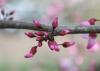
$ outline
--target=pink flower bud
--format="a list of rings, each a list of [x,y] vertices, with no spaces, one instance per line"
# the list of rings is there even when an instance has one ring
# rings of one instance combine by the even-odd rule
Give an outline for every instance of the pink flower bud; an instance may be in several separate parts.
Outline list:
[[[70,31],[66,29],[67,30],[63,30],[59,33],[62,37],[63,36],[70,33]]]
[[[44,32],[40,32],[42,31],[38,32],[35,32],[35,34],[39,36],[43,36],[44,34]]]
[[[43,41],[43,37],[39,36],[37,36],[36,39],[38,41]]]
[[[95,45],[96,41],[97,34],[95,33],[90,33],[89,36],[88,42],[87,49],[89,49],[93,47]]]
[[[44,32],[45,39],[46,38],[48,38],[49,37],[49,33],[48,32]]]
[[[34,55],[32,53],[28,53],[23,57],[28,58],[30,58]]]
[[[69,47],[75,44],[75,42],[65,42],[61,45],[65,48]]]
[[[35,37],[35,36],[32,32],[28,32],[24,34],[31,38]]]
[[[35,47],[32,47],[29,53],[25,55],[25,58],[30,58],[36,54],[37,50],[37,46],[33,46]]]
[[[40,47],[42,46],[42,41],[39,41],[37,46]]]
[[[40,28],[41,30],[42,27],[39,21],[37,20],[33,20],[34,25],[35,23],[36,28]]]
[[[54,18],[54,19],[52,23],[53,29],[57,28],[58,26],[58,17]]]
[[[48,45],[51,50],[54,50],[54,43],[52,41],[48,41]]]
[[[56,41],[48,41],[48,45],[51,50],[54,50],[58,52],[59,51],[58,44],[57,45]]]
[[[57,42],[55,45],[55,48],[54,48],[56,52],[59,52],[60,50],[58,47]]]
[[[100,21],[100,20],[94,19],[96,18],[92,18],[87,21],[91,24],[89,25],[95,25],[95,24],[96,21]]]

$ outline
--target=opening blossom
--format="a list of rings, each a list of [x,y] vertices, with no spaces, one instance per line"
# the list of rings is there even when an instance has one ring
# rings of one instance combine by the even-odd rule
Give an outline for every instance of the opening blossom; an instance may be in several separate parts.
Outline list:
[[[53,19],[52,26],[52,30],[53,28],[52,32],[46,32],[42,31],[36,32],[32,33],[34,32],[26,32],[25,35],[26,35],[30,38],[34,38],[35,37],[37,42],[39,43],[37,45],[32,47],[30,51],[31,52],[27,52],[29,53],[25,55],[25,58],[30,58],[36,54],[37,50],[38,47],[42,47],[43,44],[42,43],[43,41],[47,42],[48,46],[50,49],[50,50],[54,51],[59,52],[60,50],[59,46],[63,46],[65,48],[69,47],[75,44],[75,42],[68,42],[68,41],[61,44],[59,44],[55,41],[54,34],[55,31],[58,26],[58,17],[56,17]],[[39,21],[37,20],[33,20],[33,22],[36,27],[36,28],[40,28],[41,30],[42,27]],[[70,31],[65,29],[63,30],[58,34],[61,36],[63,36],[69,33]]]

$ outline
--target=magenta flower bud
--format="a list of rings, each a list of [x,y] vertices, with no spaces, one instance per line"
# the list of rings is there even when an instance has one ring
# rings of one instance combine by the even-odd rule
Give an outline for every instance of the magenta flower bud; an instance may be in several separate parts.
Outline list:
[[[95,45],[96,41],[97,34],[95,33],[90,33],[89,36],[88,42],[87,49],[89,49],[93,47]]]
[[[41,47],[42,45],[42,41],[38,41],[38,45],[36,46]]]
[[[95,25],[96,20],[97,21],[100,21],[100,20],[99,20],[95,18],[92,18],[87,21],[91,24],[89,25]]]
[[[30,58],[36,54],[37,50],[37,46],[33,46],[35,47],[32,47],[29,53],[25,55],[25,58]]]
[[[35,32],[35,34],[39,36],[43,36],[44,34],[44,32],[40,32],[42,31],[38,32]]]
[[[68,29],[64,30],[66,29],[62,30],[59,34],[62,36],[63,36],[70,33],[70,31]]]
[[[35,37],[34,33],[30,32],[28,32],[24,34],[31,38]]]
[[[54,43],[52,41],[48,41],[48,45],[51,50],[54,50]]]
[[[43,41],[43,37],[39,36],[37,36],[36,39],[38,41]]]
[[[48,38],[49,37],[49,33],[48,32],[44,32],[45,39],[46,38]]]
[[[36,28],[42,28],[42,27],[39,21],[37,20],[33,20],[34,25],[35,23]]]
[[[51,50],[54,50],[58,52],[59,51],[58,44],[57,45],[56,41],[48,41],[48,45]]]
[[[59,52],[61,50],[58,48],[58,44],[56,42],[55,47],[56,48],[54,48],[56,52]]]
[[[74,42],[65,42],[61,45],[65,48],[75,45],[74,44],[76,43]]]
[[[58,17],[54,18],[54,19],[52,23],[53,29],[57,28],[58,26]]]
[[[28,53],[23,57],[28,58],[30,58],[34,55],[32,53]]]

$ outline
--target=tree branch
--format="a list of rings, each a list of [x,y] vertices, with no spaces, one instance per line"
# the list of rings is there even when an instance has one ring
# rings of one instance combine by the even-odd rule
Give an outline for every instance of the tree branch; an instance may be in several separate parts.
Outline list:
[[[8,21],[0,20],[0,29],[10,28],[17,29],[26,29],[31,30],[44,31],[51,32],[52,30],[52,26],[44,25],[42,23],[42,29],[36,28],[34,24],[32,23],[25,22],[15,21]],[[67,29],[71,31],[70,35],[71,34],[77,34],[86,33],[93,32],[100,33],[100,25],[98,26],[85,27],[75,26],[70,26],[72,27],[64,26],[59,26],[55,31],[55,35],[59,35],[60,31],[63,29]]]

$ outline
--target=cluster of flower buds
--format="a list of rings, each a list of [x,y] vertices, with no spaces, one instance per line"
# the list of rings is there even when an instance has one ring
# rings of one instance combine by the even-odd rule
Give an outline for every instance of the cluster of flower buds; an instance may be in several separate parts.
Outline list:
[[[11,12],[6,12],[4,8],[2,8],[1,11],[1,19],[4,20],[11,20],[12,21],[14,19],[13,16],[15,12],[14,10],[10,11]]]
[[[46,32],[42,31],[36,32],[32,33],[34,32],[26,32],[25,35],[26,35],[30,38],[34,38],[35,37],[37,42],[39,43],[37,45],[32,47],[30,51],[25,55],[25,58],[30,58],[36,54],[37,50],[38,47],[42,47],[42,43],[43,41],[47,42],[48,46],[50,49],[50,50],[58,52],[60,50],[59,47],[60,45],[64,47],[65,48],[69,47],[75,44],[76,43],[72,41],[68,42],[70,41],[63,42],[62,44],[59,44],[55,41],[54,34],[55,31],[58,26],[58,17],[56,17],[53,19],[52,26],[52,30],[53,28],[52,32]],[[42,28],[42,27],[39,21],[35,20],[32,22],[35,24],[36,28],[40,28],[38,29]],[[65,30],[63,30],[58,34],[62,36],[63,36],[69,33],[69,31],[64,29]]]

